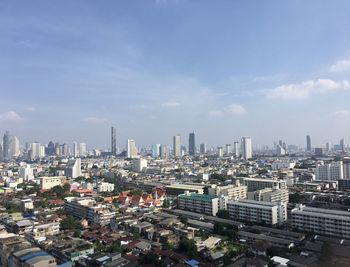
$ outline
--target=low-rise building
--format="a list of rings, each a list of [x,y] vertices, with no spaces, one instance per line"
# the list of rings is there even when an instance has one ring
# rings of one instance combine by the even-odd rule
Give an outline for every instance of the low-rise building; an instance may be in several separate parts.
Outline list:
[[[277,203],[281,202],[288,203],[289,199],[289,194],[288,190],[284,189],[280,189],[276,190],[271,188],[267,188],[263,189],[251,192],[248,192],[248,198],[249,200],[253,200],[260,201]]]
[[[219,208],[219,201],[218,197],[209,195],[205,195],[201,194],[193,193],[186,192],[185,194],[182,194],[178,196],[178,208],[183,210],[187,210],[213,216],[216,216],[217,213]]]
[[[251,200],[238,200],[238,201],[227,202],[227,209],[229,213],[230,218],[234,220],[239,220],[271,225],[276,225],[284,223],[287,219],[287,207],[286,203],[276,203],[266,202]]]
[[[39,177],[40,183],[40,188],[43,190],[49,190],[55,186],[62,185],[64,181],[66,178],[63,176],[53,176],[51,177]]]
[[[247,187],[247,190],[250,191],[254,191],[263,189],[268,188],[283,189],[287,189],[286,181],[282,180],[273,179],[255,178],[244,178],[244,182]]]

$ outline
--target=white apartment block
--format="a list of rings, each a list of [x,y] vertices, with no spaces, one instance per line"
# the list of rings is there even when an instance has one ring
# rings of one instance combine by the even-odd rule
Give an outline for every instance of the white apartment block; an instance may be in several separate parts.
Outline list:
[[[339,180],[344,178],[344,175],[343,162],[341,161],[337,162],[333,162],[325,164],[323,163],[316,166],[316,172],[315,170],[316,180],[326,181],[327,180]]]
[[[302,231],[311,232],[323,235],[330,236],[335,236],[339,237],[350,238],[350,212],[337,210],[326,209],[307,207],[303,205],[300,205],[291,211],[292,221],[293,228],[296,228]]]
[[[278,202],[288,203],[289,201],[289,193],[287,189],[278,189],[266,188],[264,189],[263,189],[251,192],[248,192],[248,198],[249,200],[253,200],[267,202],[280,203]]]
[[[209,195],[205,195],[201,194],[193,193],[186,192],[186,193],[178,196],[178,208],[184,210],[205,214],[212,216],[216,216],[217,213],[219,208],[219,201],[218,197]]]
[[[227,202],[227,209],[229,213],[230,218],[234,220],[254,222],[257,223],[264,223],[270,225],[276,225],[284,223],[287,219],[287,203],[278,203],[264,202],[252,200],[237,200],[239,201]]]
[[[228,185],[224,186],[218,186],[210,188],[209,189],[208,191],[210,195],[223,196],[229,196],[227,197],[231,200],[246,199],[247,197],[247,186],[237,185]]]
[[[277,162],[273,162],[271,165],[272,170],[277,170],[286,169],[290,170],[288,169],[293,169],[295,167],[296,163],[297,162],[289,162],[279,161],[275,161]]]
[[[110,192],[114,191],[114,187],[115,187],[113,183],[101,182],[97,185],[97,190],[99,193],[104,192]]]
[[[250,191],[254,191],[263,189],[268,188],[283,189],[287,189],[287,186],[286,181],[282,180],[273,179],[255,178],[244,178],[244,182],[247,187],[247,190]]]
[[[137,158],[133,160],[132,170],[135,172],[141,172],[146,170],[148,165],[147,159],[141,158],[142,157],[138,158]]]

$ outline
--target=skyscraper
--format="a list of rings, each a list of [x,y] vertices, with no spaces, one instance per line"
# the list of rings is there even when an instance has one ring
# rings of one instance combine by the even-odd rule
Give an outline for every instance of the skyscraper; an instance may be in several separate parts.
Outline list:
[[[233,145],[233,153],[236,158],[239,158],[240,154],[239,142],[235,141]]]
[[[173,149],[174,157],[180,157],[181,155],[181,136],[179,135],[175,135],[177,136],[173,136]]]
[[[155,144],[153,145],[152,146],[152,157],[154,158],[158,158],[160,154],[160,144]]]
[[[55,155],[55,144],[51,141],[50,141],[47,146],[46,150],[46,154],[50,156]]]
[[[116,155],[117,153],[116,137],[116,128],[112,126],[111,129],[111,151],[112,155]]]
[[[137,151],[135,140],[131,139],[128,139],[127,142],[127,158],[133,158],[137,156],[138,152],[138,149]]]
[[[79,156],[79,152],[78,143],[77,142],[73,142],[73,157],[78,157]]]
[[[310,135],[307,135],[306,138],[306,149],[307,151],[311,151],[311,139]]]
[[[231,153],[231,144],[226,144],[226,149],[225,153],[226,155],[230,155]]]
[[[84,157],[87,156],[87,147],[86,143],[83,142],[79,144],[79,151],[80,157]]]
[[[345,152],[345,146],[344,139],[343,137],[340,141],[340,150],[343,152]]]
[[[169,156],[170,155],[169,150],[169,146],[167,145],[161,145],[160,148],[160,157],[163,159],[167,159]]]
[[[242,153],[242,157],[247,160],[248,159],[252,158],[252,142],[251,137],[242,137],[241,143]]]
[[[206,145],[207,144],[204,143],[200,144],[200,154],[205,154],[207,149],[206,146]]]
[[[195,141],[195,133],[193,132],[189,134],[189,147],[188,152],[189,150],[189,155],[194,156],[195,156],[196,152]]]
[[[10,144],[10,157],[18,157],[20,154],[20,147],[19,140],[16,136],[12,136]]]
[[[4,160],[8,160],[10,157],[9,158],[10,148],[10,135],[8,131],[7,130],[3,137],[3,158]]]

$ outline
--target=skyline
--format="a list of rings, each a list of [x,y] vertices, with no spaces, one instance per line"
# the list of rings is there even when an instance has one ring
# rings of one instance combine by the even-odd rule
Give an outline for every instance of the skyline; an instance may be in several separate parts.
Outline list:
[[[350,70],[350,39],[346,27],[350,22],[347,11],[350,5],[347,1],[325,1],[322,6],[315,1],[293,1],[277,3],[273,1],[223,2],[219,6],[212,1],[163,0],[151,1],[130,1],[126,3],[82,1],[53,3],[38,0],[35,5],[18,1],[0,2],[0,32],[3,37],[0,43],[0,132],[10,131],[22,141],[48,143],[51,139],[70,144],[74,141],[85,142],[94,147],[110,148],[110,126],[115,125],[117,129],[117,145],[123,147],[127,139],[135,139],[138,145],[171,144],[173,135],[181,133],[183,145],[187,143],[187,136],[194,128],[197,144],[206,143],[211,146],[239,141],[242,136],[251,136],[254,144],[271,144],[281,138],[290,144],[305,145],[305,136],[311,134],[313,147],[323,145],[328,141],[333,144],[341,139],[349,140],[350,122],[350,83],[348,77]]]

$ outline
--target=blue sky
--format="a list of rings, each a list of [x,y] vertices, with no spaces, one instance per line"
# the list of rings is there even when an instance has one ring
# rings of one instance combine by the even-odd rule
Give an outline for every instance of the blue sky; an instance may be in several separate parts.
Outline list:
[[[45,143],[52,139],[60,142],[85,141],[92,146],[104,148],[109,146],[109,129],[112,124],[118,128],[118,146],[124,146],[126,138],[134,138],[139,146],[154,143],[171,144],[172,135],[180,133],[186,145],[189,131],[197,132],[197,142],[205,142],[212,146],[221,145],[238,140],[245,135],[252,136],[254,144],[271,144],[276,140],[282,139],[289,143],[304,145],[306,134],[311,134],[314,145],[322,145],[327,141],[334,143],[343,137],[350,141],[350,28],[350,1],[228,1],[155,0],[101,1],[0,1],[0,131],[9,130],[23,141],[38,141]]]

